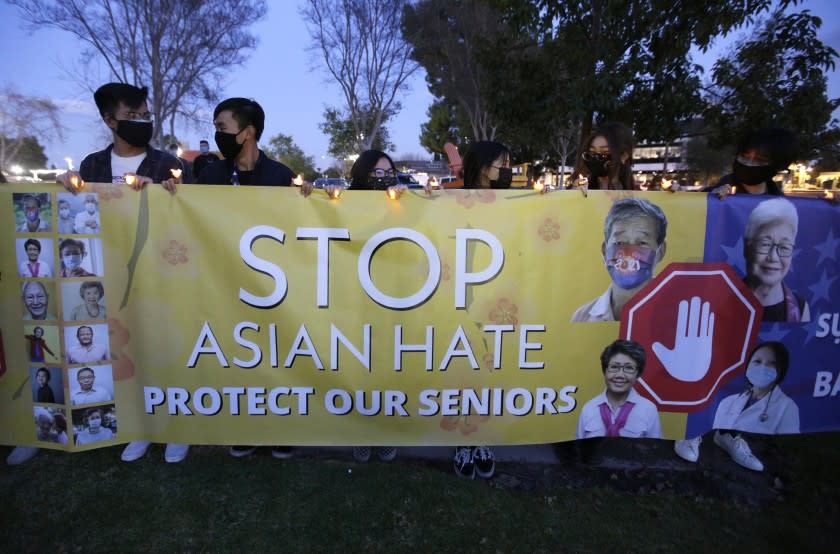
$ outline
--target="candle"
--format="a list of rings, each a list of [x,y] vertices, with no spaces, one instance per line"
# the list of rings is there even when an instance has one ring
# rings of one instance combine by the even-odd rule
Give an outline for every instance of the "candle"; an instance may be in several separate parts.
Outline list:
[[[175,179],[179,179],[181,177],[182,171],[181,169],[171,169],[170,171],[172,175]]]

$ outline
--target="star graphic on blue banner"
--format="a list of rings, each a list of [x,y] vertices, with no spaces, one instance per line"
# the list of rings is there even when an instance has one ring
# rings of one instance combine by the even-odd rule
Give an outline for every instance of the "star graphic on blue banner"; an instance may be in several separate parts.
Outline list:
[[[789,334],[790,331],[782,328],[779,323],[774,323],[769,330],[760,332],[760,337],[762,341],[779,341],[781,342],[784,337]]]
[[[810,320],[812,321],[803,326],[807,331],[807,335],[804,340],[804,344],[809,343],[811,339],[816,338],[816,334],[818,330],[819,326],[817,318]]]
[[[729,247],[721,243],[720,247],[724,252],[726,256],[726,263],[727,263],[738,271],[743,275],[746,274],[745,261],[743,257],[744,245],[743,236],[739,236],[738,240],[733,246]]]
[[[829,279],[825,270],[824,269],[820,281],[813,285],[809,285],[809,289],[815,294],[810,301],[815,305],[822,297],[828,301],[830,300],[829,291],[830,286],[838,277],[834,277]]]
[[[838,247],[840,244],[840,238],[834,238],[833,229],[830,229],[827,237],[825,241],[813,247],[819,252],[819,257],[815,265],[816,268],[826,259],[833,261],[835,260]]]

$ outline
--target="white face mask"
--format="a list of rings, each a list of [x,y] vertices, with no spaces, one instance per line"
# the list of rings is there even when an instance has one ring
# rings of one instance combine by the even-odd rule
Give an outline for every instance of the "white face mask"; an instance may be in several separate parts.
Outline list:
[[[96,212],[96,207],[97,207],[95,203],[90,202],[85,204],[85,208],[87,212],[88,213],[92,215]]]
[[[750,365],[746,371],[746,377],[753,386],[760,388],[766,388],[776,381],[778,374],[776,369],[765,365]]]
[[[70,214],[70,210],[65,208],[64,209],[60,209],[59,212],[61,218],[65,219],[69,218]]]
[[[88,421],[89,427],[92,432],[94,432],[98,431],[101,425],[101,418],[97,418],[91,417]]]

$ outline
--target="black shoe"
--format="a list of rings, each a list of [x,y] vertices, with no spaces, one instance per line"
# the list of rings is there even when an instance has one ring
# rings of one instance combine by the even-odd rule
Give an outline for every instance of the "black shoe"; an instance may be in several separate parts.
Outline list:
[[[230,455],[238,458],[248,456],[252,454],[256,451],[256,446],[237,445],[229,447],[229,453]]]
[[[279,459],[290,459],[293,455],[293,451],[292,447],[288,446],[274,446],[271,453],[274,458]]]

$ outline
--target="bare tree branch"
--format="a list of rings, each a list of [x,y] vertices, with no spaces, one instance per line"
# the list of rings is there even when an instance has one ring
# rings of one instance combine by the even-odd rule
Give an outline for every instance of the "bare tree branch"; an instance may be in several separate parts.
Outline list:
[[[410,58],[410,48],[402,39],[399,32],[402,10],[409,0],[308,0],[301,12],[312,39],[313,49],[320,52],[326,72],[340,87],[345,99],[346,109],[353,126],[359,150],[370,149],[381,132],[382,125],[402,108],[396,98],[406,87],[406,82],[418,67]]]
[[[82,64],[90,64],[95,58],[104,61],[112,78],[119,81],[151,88],[150,108],[158,119],[154,140],[159,144],[163,133],[163,124],[179,114],[196,113],[195,104],[215,102],[225,75],[234,66],[241,65],[256,46],[258,40],[246,29],[265,15],[267,9],[265,0],[8,0],[18,8],[31,29],[50,27],[73,34],[87,45],[82,57]]]

